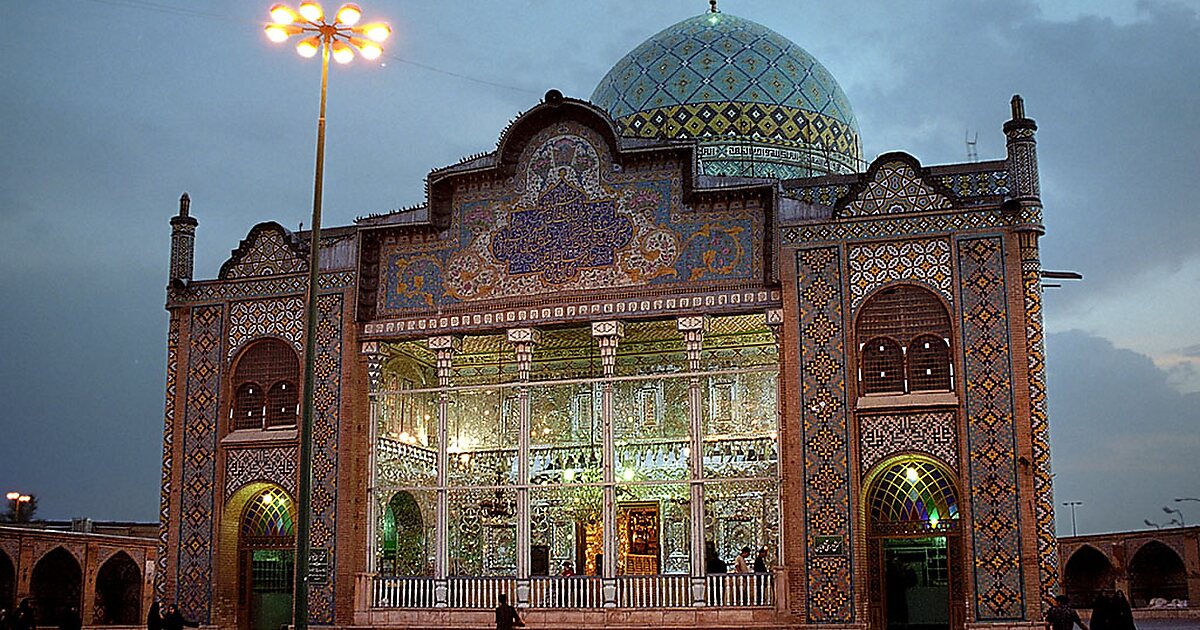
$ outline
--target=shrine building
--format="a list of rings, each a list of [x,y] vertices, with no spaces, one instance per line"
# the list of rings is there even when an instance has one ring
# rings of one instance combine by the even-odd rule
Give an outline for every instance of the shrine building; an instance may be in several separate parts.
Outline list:
[[[296,575],[306,573],[312,624],[342,627],[486,627],[502,592],[534,627],[890,628],[1038,628],[1058,579],[1049,457],[1038,240],[1043,232],[1034,124],[1014,96],[1003,158],[931,167],[900,151],[865,161],[851,103],[821,63],[778,32],[727,13],[709,12],[668,27],[620,59],[586,100],[551,91],[499,133],[496,149],[429,172],[425,202],[321,231],[313,438],[311,564],[298,572],[294,558],[299,443],[297,430],[310,235],[267,220],[252,227],[213,279],[192,277],[196,219],[185,194],[172,225],[158,597],[179,603],[187,617],[221,628],[276,628],[289,622]]]

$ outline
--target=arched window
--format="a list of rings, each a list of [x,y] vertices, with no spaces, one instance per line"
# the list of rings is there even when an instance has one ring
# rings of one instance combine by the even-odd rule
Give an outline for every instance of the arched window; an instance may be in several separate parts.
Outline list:
[[[281,491],[267,488],[246,503],[242,524],[242,545],[259,546],[277,546],[287,547],[293,544],[295,516],[295,508],[291,498]]]
[[[908,349],[908,376],[909,390],[913,392],[947,390],[951,390],[951,366],[948,343],[942,338],[935,335],[921,335],[915,339]]]
[[[242,353],[236,364],[233,375],[234,402],[230,410],[231,428],[235,430],[246,429],[258,429],[295,426],[297,415],[299,361],[296,351],[287,343],[277,339],[264,339],[252,343]]]
[[[956,492],[951,478],[931,462],[915,457],[908,457],[891,462],[876,474],[869,497],[871,531],[877,534],[908,534],[953,529],[959,517]]]
[[[859,376],[860,394],[899,394],[951,390],[953,373],[949,343],[952,328],[948,311],[938,297],[930,291],[913,285],[898,285],[878,291],[863,305],[857,319],[855,333],[859,343]]]
[[[268,393],[266,406],[267,412],[266,427],[291,426],[295,425],[298,411],[298,389],[293,382],[284,380],[274,384]]]
[[[904,355],[900,345],[894,340],[882,337],[869,340],[862,349],[861,375],[864,393],[869,394],[892,393],[905,393]]]

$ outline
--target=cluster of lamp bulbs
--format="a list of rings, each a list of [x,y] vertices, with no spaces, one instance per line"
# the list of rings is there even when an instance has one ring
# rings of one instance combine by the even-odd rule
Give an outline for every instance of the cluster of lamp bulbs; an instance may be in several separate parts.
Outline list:
[[[344,64],[354,60],[356,50],[364,59],[375,60],[382,55],[383,50],[380,44],[388,39],[391,33],[390,25],[380,22],[357,25],[363,15],[357,4],[349,3],[343,4],[337,11],[332,22],[326,21],[324,10],[318,2],[305,1],[295,10],[284,4],[275,4],[268,10],[273,21],[264,28],[267,36],[272,42],[281,43],[293,36],[308,33],[312,35],[300,40],[296,45],[297,53],[309,59],[318,53],[323,43],[329,43],[331,55],[336,62]]]

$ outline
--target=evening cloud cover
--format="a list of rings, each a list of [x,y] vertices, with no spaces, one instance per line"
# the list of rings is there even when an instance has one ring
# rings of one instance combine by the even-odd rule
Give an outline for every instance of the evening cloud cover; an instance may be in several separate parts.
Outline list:
[[[310,213],[319,66],[267,41],[260,31],[269,3],[49,0],[6,7],[10,32],[0,40],[0,222],[0,489],[37,493],[42,517],[153,520],[157,515],[164,379],[169,220],[185,190],[198,220],[196,278],[211,278],[254,223],[273,219],[296,230]],[[964,161],[966,133],[977,134],[980,159],[1002,159],[1009,96],[1019,92],[1037,123],[1047,235],[1041,243],[1045,268],[1080,270],[1087,280],[1047,292],[1046,317],[1056,501],[1081,500],[1080,533],[1138,528],[1144,519],[1167,521],[1160,508],[1177,496],[1200,496],[1200,325],[1200,199],[1194,154],[1200,147],[1200,2],[970,1],[855,3],[722,0],[721,9],[766,25],[806,48],[837,78],[856,111],[867,158],[892,150],[908,151],[927,165]],[[414,2],[362,1],[366,19],[387,19],[396,31],[381,63],[331,69],[324,225],[346,225],[361,215],[423,203],[422,180],[428,171],[492,147],[506,123],[552,88],[582,99],[621,56],[661,29],[707,9],[707,2]]]

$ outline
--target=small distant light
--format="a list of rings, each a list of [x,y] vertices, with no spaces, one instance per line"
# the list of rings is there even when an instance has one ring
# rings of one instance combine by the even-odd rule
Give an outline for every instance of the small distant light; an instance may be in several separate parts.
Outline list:
[[[623,471],[622,476],[625,481],[632,481],[634,477],[635,473],[632,468],[628,468]]]
[[[939,520],[936,516],[929,519],[929,523],[931,528],[937,528],[939,523]]]
[[[573,469],[567,469],[563,471],[563,480],[566,482],[572,482],[575,477],[575,473]]]
[[[273,494],[270,493],[262,494],[261,501],[264,505],[269,505],[273,503],[275,499]]]

